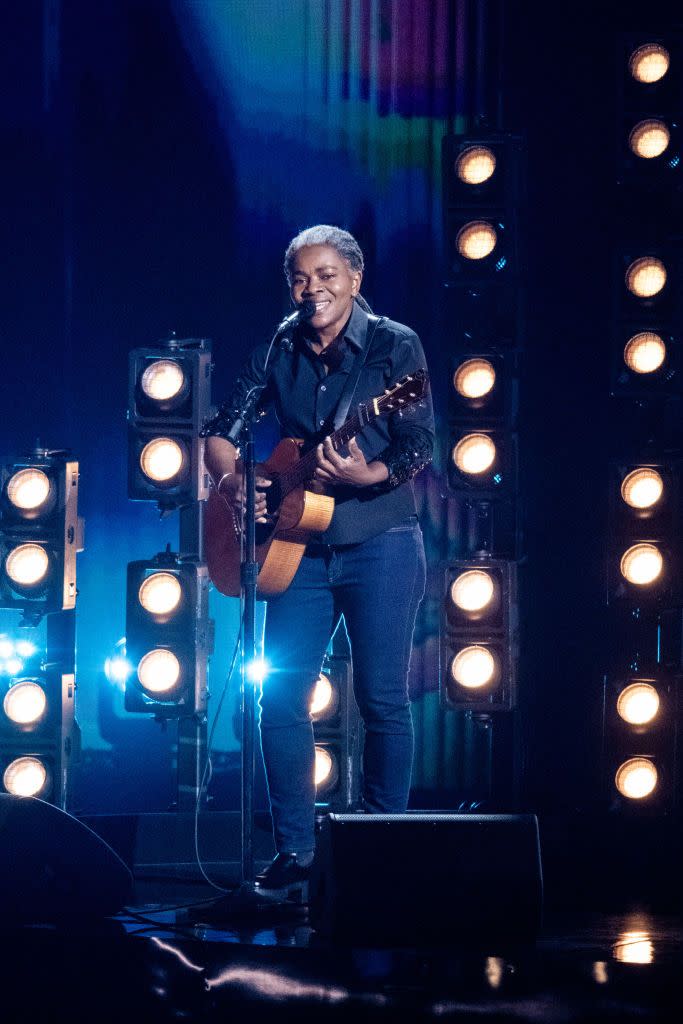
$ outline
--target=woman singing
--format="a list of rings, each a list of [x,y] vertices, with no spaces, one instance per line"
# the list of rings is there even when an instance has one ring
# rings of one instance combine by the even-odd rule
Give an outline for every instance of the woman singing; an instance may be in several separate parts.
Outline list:
[[[331,526],[308,546],[290,587],[267,601],[264,654],[274,669],[262,685],[260,733],[278,856],[257,880],[263,889],[287,891],[307,880],[314,851],[314,736],[309,707],[328,642],[343,614],[351,646],[355,696],[365,725],[362,804],[367,812],[401,813],[407,808],[414,747],[407,681],[414,625],[425,582],[425,561],[411,478],[431,460],[434,433],[433,414],[429,398],[387,418],[378,417],[349,442],[346,454],[335,452],[328,438],[348,375],[357,376],[351,412],[359,403],[380,395],[404,375],[426,366],[418,335],[402,324],[373,316],[359,292],[365,263],[359,245],[347,231],[321,224],[297,234],[286,251],[284,267],[294,304],[310,300],[316,307],[308,321],[300,324],[274,362],[262,400],[274,405],[283,437],[296,437],[317,445],[316,479],[336,501]],[[267,345],[256,347],[238,379],[233,394],[206,428],[206,465],[219,492],[231,503],[241,502],[243,483],[235,471],[236,449],[226,438],[246,391],[264,380]],[[264,520],[268,480],[257,478],[256,517]]]

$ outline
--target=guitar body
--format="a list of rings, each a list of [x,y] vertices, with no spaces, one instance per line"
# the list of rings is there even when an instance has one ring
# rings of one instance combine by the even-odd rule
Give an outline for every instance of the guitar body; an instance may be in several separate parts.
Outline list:
[[[280,497],[279,479],[299,463],[302,441],[287,438],[280,442],[266,462],[257,465],[256,475],[270,478],[274,482],[267,491],[268,511],[275,521],[267,524],[256,523],[256,558],[260,567],[257,585],[257,596],[266,597],[281,593],[289,586],[301,561],[306,545],[312,537],[325,531],[331,522],[335,499],[303,485],[297,486]],[[239,511],[231,507],[212,489],[207,502],[204,529],[206,557],[211,580],[220,592],[227,596],[239,596],[241,588],[240,573],[242,532]]]

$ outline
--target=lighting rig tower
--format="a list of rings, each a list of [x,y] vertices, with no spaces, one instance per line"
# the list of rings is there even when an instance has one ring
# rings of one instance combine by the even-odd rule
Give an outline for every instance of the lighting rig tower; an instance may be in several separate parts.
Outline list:
[[[207,660],[213,644],[212,624],[208,616],[209,579],[203,549],[203,511],[209,483],[203,462],[203,442],[198,433],[210,412],[211,345],[207,339],[171,339],[164,343],[131,351],[129,359],[129,498],[156,502],[163,516],[179,511],[179,547],[128,565],[126,612],[126,652],[134,670],[126,685],[125,706],[128,711],[151,714],[161,721],[172,719],[178,722],[177,809],[195,810],[205,765],[207,729]]]
[[[623,815],[671,816],[680,799],[677,771],[681,684],[681,524],[683,300],[681,140],[677,122],[683,98],[683,50],[681,33],[622,35],[617,47],[616,183],[614,209],[614,257],[611,382],[612,459],[609,469],[609,533],[607,579],[607,621],[611,653],[603,687],[603,780],[608,804]]]
[[[0,775],[3,791],[22,796],[38,796],[66,810],[70,797],[73,765],[78,759],[81,735],[75,720],[75,646],[76,554],[83,549],[83,523],[78,516],[79,464],[68,457],[68,453],[37,448],[21,459],[5,459],[0,465],[0,607],[21,610],[20,627],[33,627],[47,616],[46,649],[40,654],[29,641],[18,641],[15,648],[25,656],[25,664],[9,675],[8,685],[3,687],[0,717]]]
[[[493,779],[493,732],[509,746],[511,713],[516,705],[518,646],[517,603],[517,563],[523,551],[518,481],[517,422],[519,362],[523,341],[522,163],[524,154],[520,139],[508,134],[477,132],[445,137],[442,150],[447,261],[446,304],[449,332],[449,435],[445,459],[449,497],[456,506],[461,530],[456,542],[457,556],[445,565],[440,638],[440,690],[442,706],[464,714],[471,731],[473,755],[471,804],[511,798]]]

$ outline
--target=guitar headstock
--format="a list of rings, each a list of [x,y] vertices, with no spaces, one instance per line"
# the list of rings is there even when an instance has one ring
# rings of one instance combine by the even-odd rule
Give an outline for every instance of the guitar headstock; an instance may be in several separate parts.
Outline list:
[[[419,401],[427,391],[428,381],[427,372],[423,369],[418,369],[412,373],[404,376],[383,395],[375,401],[381,413],[385,414],[400,410]]]

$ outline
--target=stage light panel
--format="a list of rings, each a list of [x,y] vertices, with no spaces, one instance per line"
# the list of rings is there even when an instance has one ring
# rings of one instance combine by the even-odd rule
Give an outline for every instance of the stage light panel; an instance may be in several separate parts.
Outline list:
[[[494,605],[497,594],[497,582],[491,572],[481,569],[471,569],[463,572],[456,577],[450,587],[450,596],[453,603],[464,615],[479,615],[484,613]]]
[[[646,119],[637,123],[629,134],[629,147],[634,155],[646,160],[655,159],[664,154],[669,145],[671,137],[669,129],[665,122],[657,119]]]
[[[42,719],[47,709],[47,697],[44,689],[36,681],[28,679],[21,679],[12,685],[5,695],[3,701],[3,709],[5,714],[10,721],[18,725],[34,725]]]
[[[451,662],[450,673],[453,683],[466,688],[476,690],[495,685],[500,675],[500,664],[495,651],[488,647],[480,645],[470,645],[463,648],[455,654]]]
[[[182,598],[182,586],[177,576],[167,572],[156,572],[146,577],[141,584],[138,593],[138,598],[141,605],[147,612],[156,617],[163,617],[172,614],[178,607]]]
[[[480,433],[471,433],[462,438],[454,447],[452,453],[452,459],[454,464],[461,473],[470,476],[477,476],[490,470],[496,460],[497,452],[494,440],[488,435]]]
[[[323,795],[329,796],[336,789],[340,776],[339,765],[337,753],[331,746],[316,744],[315,749],[314,778],[316,789],[316,798],[318,799]]]
[[[615,785],[619,793],[624,797],[630,800],[642,800],[654,793],[658,783],[658,774],[656,766],[651,759],[643,757],[633,757],[622,763],[617,770],[615,777]]]
[[[624,502],[630,507],[637,510],[651,509],[660,502],[664,491],[664,482],[659,472],[653,468],[643,467],[631,471],[624,479],[621,486],[621,495]]]
[[[630,547],[623,555],[620,562],[620,571],[623,577],[631,584],[641,587],[652,585],[661,576],[664,565],[662,553],[655,545],[648,543],[640,543]]]
[[[453,386],[460,396],[467,399],[480,399],[490,394],[496,382],[496,373],[493,365],[488,359],[480,358],[472,358],[464,361],[457,368],[453,376]]]
[[[156,403],[165,404],[183,397],[183,391],[187,389],[187,380],[182,364],[177,361],[168,359],[159,359],[148,363],[143,370],[140,376],[140,386],[143,393],[151,400]]]
[[[179,660],[172,651],[164,649],[156,649],[146,653],[141,659],[137,667],[137,673],[140,684],[145,691],[154,695],[169,695],[176,687],[181,677],[181,668]]]
[[[30,467],[16,471],[8,480],[6,486],[7,499],[11,506],[21,514],[26,513],[36,514],[46,510],[50,497],[54,495],[54,489],[49,476],[41,469]]]
[[[666,285],[667,279],[667,269],[662,260],[653,256],[645,256],[634,260],[627,269],[625,279],[627,289],[634,296],[641,299],[650,299],[660,294]]]
[[[481,220],[475,220],[466,224],[461,228],[456,237],[456,248],[459,254],[469,260],[483,260],[491,254],[496,246],[498,239],[498,235],[495,227],[492,223]]]
[[[627,367],[635,373],[640,375],[653,374],[663,366],[667,356],[667,347],[663,338],[654,331],[642,331],[632,336],[628,341],[624,349],[624,361]]]
[[[617,712],[621,719],[631,725],[641,726],[652,723],[659,711],[660,705],[660,698],[656,687],[650,683],[639,681],[627,685],[618,696],[616,704]]]
[[[5,558],[4,568],[6,575],[17,592],[29,591],[46,583],[49,575],[50,561],[48,553],[43,546],[32,543],[25,543],[12,548]]]
[[[639,46],[631,52],[628,62],[629,71],[634,80],[642,84],[653,84],[664,78],[670,68],[670,53],[661,43],[648,43]]]
[[[49,793],[51,782],[50,775],[47,767],[41,759],[31,756],[23,756],[12,761],[6,768],[3,774],[3,784],[6,791],[13,795],[25,797],[46,797]]]
[[[139,459],[141,469],[146,478],[158,485],[170,486],[177,485],[181,478],[182,470],[187,467],[188,455],[185,445],[172,438],[163,436],[154,438],[143,447]]]
[[[315,684],[310,704],[310,711],[311,717],[314,722],[328,721],[337,715],[340,705],[340,694],[337,680],[337,686],[327,674],[321,671]]]

